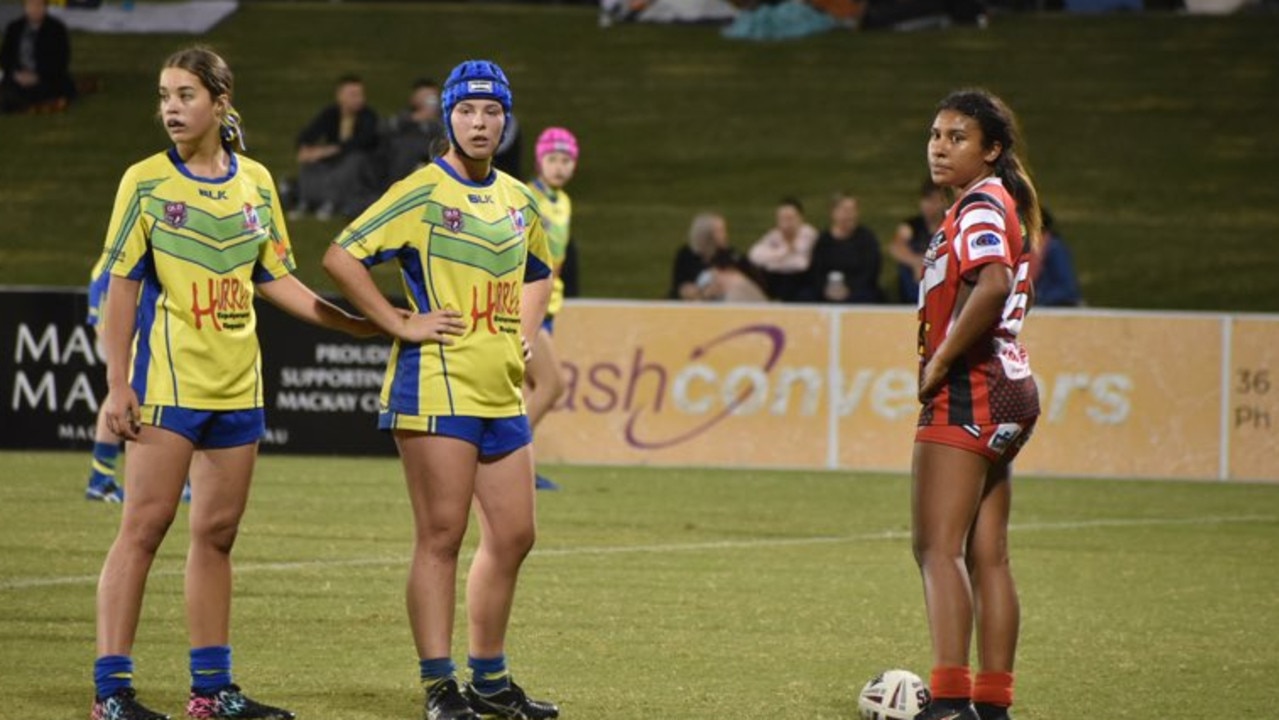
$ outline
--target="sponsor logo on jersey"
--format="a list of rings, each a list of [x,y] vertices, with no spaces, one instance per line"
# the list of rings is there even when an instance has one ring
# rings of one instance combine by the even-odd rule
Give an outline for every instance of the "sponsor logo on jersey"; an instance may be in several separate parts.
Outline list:
[[[945,236],[944,231],[938,231],[931,239],[924,255],[923,261],[924,265],[930,267],[935,263],[941,247],[945,244]]]
[[[446,228],[453,232],[460,232],[463,226],[463,215],[460,209],[456,208],[444,208],[442,215],[443,220]]]
[[[1021,434],[1023,429],[1021,425],[1016,423],[1005,423],[999,425],[989,441],[988,446],[990,449],[998,453],[1004,452]]]
[[[191,282],[192,296],[191,310],[197,330],[202,330],[206,318],[214,330],[220,332],[224,329],[239,329],[244,327],[250,315],[252,307],[252,296],[248,289],[238,278],[209,278],[204,288],[197,282]]]
[[[993,233],[983,233],[972,241],[972,246],[975,248],[990,247],[996,247],[1000,245],[1002,241],[999,237]]]
[[[261,226],[258,214],[255,207],[251,203],[245,202],[242,209],[244,220],[244,229],[253,231],[260,230]]]
[[[227,199],[227,194],[226,190],[219,190],[215,191],[204,188],[198,188],[199,195],[206,198],[214,200],[223,200]]]
[[[507,213],[515,230],[518,232],[524,232],[526,228],[526,222],[522,212],[513,207],[508,207]]]
[[[175,228],[182,227],[187,222],[187,207],[185,202],[166,202],[164,206],[165,220],[168,224]]]
[[[472,306],[470,316],[472,321],[471,332],[478,330],[482,321],[490,334],[496,335],[506,327],[518,326],[520,310],[520,291],[517,281],[485,281],[484,286],[484,297],[480,296],[481,286],[472,286]]]
[[[494,202],[491,195],[469,194],[468,197],[468,201],[473,204],[491,204]]]

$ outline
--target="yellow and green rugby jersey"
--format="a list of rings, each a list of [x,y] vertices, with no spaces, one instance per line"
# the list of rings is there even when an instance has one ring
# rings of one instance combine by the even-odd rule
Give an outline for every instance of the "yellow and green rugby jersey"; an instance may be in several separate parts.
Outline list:
[[[524,282],[547,278],[552,272],[547,240],[534,198],[522,183],[496,170],[484,182],[476,183],[461,177],[440,159],[393,185],[383,197],[346,228],[335,242],[367,267],[393,259],[399,263],[405,293],[412,308],[420,314],[443,308],[460,311],[468,328],[450,347],[436,343],[394,343],[381,396],[382,409],[405,415],[426,416],[455,415],[479,417],[509,417],[525,413],[521,391],[524,369],[520,332],[521,297]]]
[[[562,190],[550,189],[538,180],[534,180],[529,187],[537,201],[542,220],[548,239],[554,271],[553,289],[547,312],[548,317],[557,314],[563,305],[564,291],[564,284],[559,275],[566,258],[568,246],[571,239],[570,226],[572,209],[570,197]]]
[[[141,281],[130,381],[142,404],[209,410],[233,410],[263,407],[259,344],[255,332],[254,283],[276,280],[294,271],[294,263],[278,195],[269,172],[258,162],[232,153],[228,174],[218,178],[199,178],[188,170],[174,148],[132,165],[122,177],[106,239],[106,266],[112,275]]]

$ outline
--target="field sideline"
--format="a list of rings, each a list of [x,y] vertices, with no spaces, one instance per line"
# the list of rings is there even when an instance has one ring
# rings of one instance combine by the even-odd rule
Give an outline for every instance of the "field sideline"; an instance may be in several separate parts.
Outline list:
[[[925,674],[929,658],[918,578],[909,554],[907,480],[899,476],[677,469],[548,467],[566,490],[539,496],[540,538],[518,595],[509,654],[520,682],[563,703],[564,718],[855,718],[854,692],[874,671],[900,665]],[[1019,687],[1019,719],[1201,718],[1226,710],[1231,716],[1264,717],[1273,703],[1270,680],[1279,670],[1279,614],[1274,612],[1279,562],[1279,486],[1023,478],[1018,481],[1012,542],[1024,608]],[[410,718],[420,713],[415,660],[403,612],[403,588],[412,524],[394,459],[262,458],[253,500],[238,544],[234,638],[238,679],[263,698],[293,707],[302,718]],[[89,708],[95,578],[120,510],[79,500],[87,458],[77,453],[9,453],[0,454],[0,656],[6,720],[81,717]],[[181,515],[153,571],[136,653],[142,697],[167,713],[181,710],[188,680],[180,578],[187,526]],[[464,660],[462,631],[454,655]]]

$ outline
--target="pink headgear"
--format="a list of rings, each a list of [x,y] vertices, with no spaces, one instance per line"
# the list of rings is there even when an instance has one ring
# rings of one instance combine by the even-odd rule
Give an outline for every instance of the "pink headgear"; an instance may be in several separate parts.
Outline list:
[[[577,138],[568,130],[561,127],[548,127],[540,134],[536,142],[535,153],[536,160],[539,166],[545,156],[553,152],[563,152],[570,156],[575,162],[578,158],[579,152]]]

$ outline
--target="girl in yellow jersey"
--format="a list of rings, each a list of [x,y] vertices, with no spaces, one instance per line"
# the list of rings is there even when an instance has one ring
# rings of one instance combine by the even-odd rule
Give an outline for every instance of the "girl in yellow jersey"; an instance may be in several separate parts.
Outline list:
[[[353,304],[395,340],[381,399],[380,427],[393,432],[404,468],[416,526],[414,554],[408,580],[407,603],[426,699],[426,716],[434,720],[476,720],[480,716],[538,719],[559,717],[556,705],[528,699],[506,670],[505,638],[518,573],[535,537],[534,480],[531,432],[521,391],[525,361],[524,338],[533,338],[542,322],[550,292],[551,260],[538,206],[525,185],[493,168],[492,159],[510,122],[511,92],[506,77],[496,63],[468,60],[453,70],[442,91],[442,110],[451,147],[445,155],[396,184],[338,237],[325,256],[325,267]],[[458,557],[474,499],[482,534],[467,580],[470,685],[459,688],[451,655]],[[392,259],[398,262],[413,317],[400,317],[375,285],[366,267]]]
[[[93,720],[154,720],[166,717],[139,704],[132,687],[132,651],[148,571],[175,513],[193,451],[202,450],[201,472],[195,473],[185,585],[192,682],[187,714],[195,718],[293,718],[292,713],[249,700],[232,681],[229,636],[231,581],[230,554],[247,499],[258,442],[265,429],[259,347],[255,332],[254,295],[259,294],[299,319],[358,335],[371,335],[377,328],[320,299],[292,275],[293,259],[274,183],[264,166],[232,150],[241,135],[239,117],[231,105],[233,75],[222,58],[204,47],[178,51],[165,62],[159,78],[159,116],[174,146],[128,168],[121,182],[106,240],[106,268],[111,275],[103,315],[109,386],[104,410],[109,430],[131,442],[122,523],[104,564],[97,591],[97,653]]]
[[[578,139],[568,130],[561,127],[548,127],[539,135],[535,148],[537,177],[528,184],[537,202],[549,242],[554,274],[552,293],[546,317],[534,340],[525,384],[530,422],[534,430],[566,390],[566,386],[552,340],[554,318],[563,306],[564,284],[560,277],[571,239],[571,200],[564,189],[574,174],[579,154]],[[558,490],[557,484],[539,474],[536,478],[537,489]]]

